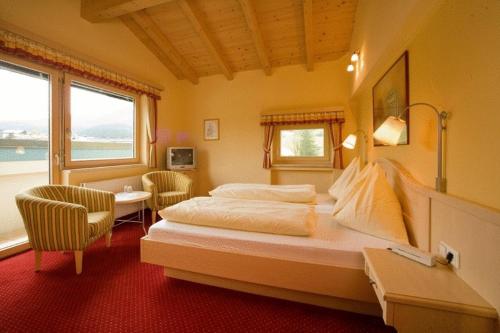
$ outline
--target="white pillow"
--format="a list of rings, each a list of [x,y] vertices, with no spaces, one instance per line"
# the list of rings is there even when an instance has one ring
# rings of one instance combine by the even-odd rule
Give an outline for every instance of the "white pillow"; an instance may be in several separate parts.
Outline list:
[[[397,197],[387,180],[381,167],[377,164],[371,168],[369,173],[364,180],[356,181],[350,193],[342,199],[346,201],[341,209],[335,216],[340,224],[364,233],[370,234],[377,237],[401,243],[408,244],[409,242],[403,219],[401,207]]]
[[[341,196],[346,187],[352,182],[360,171],[359,162],[359,158],[355,157],[350,163],[343,171],[341,175],[337,178],[333,185],[329,188],[328,192],[334,199],[338,200]]]
[[[360,183],[364,182],[370,173],[374,165],[372,162],[369,162],[354,178],[344,189],[339,197],[336,202],[334,206],[332,214],[334,215],[340,211],[351,199],[351,195],[355,186]]]

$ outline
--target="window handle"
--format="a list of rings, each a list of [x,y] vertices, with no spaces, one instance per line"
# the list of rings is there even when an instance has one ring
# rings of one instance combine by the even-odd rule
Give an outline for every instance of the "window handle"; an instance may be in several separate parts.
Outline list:
[[[59,154],[55,153],[53,159],[54,157],[54,161],[55,165],[59,166],[60,164],[60,158]]]

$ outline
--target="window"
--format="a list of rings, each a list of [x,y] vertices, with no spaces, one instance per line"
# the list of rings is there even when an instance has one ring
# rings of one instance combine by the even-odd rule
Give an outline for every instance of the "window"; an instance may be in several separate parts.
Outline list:
[[[315,124],[311,125],[295,125],[279,126],[276,128],[275,135],[273,142],[273,164],[278,165],[282,164],[291,165],[291,164],[305,166],[328,166],[331,154],[330,149],[330,140],[327,127],[321,124]]]
[[[0,109],[0,191],[2,198],[2,219],[0,219],[0,255],[27,242],[27,236],[22,219],[18,211],[14,198],[17,193],[27,188],[49,183],[51,167],[50,162],[51,143],[50,113],[51,87],[52,81],[49,74],[38,70],[38,65],[31,68],[25,67],[23,63],[18,62],[14,63],[0,60],[0,86],[2,105]]]
[[[66,136],[65,143],[65,163],[66,167],[83,166],[110,165],[133,163],[138,162],[137,141],[137,132],[135,98],[110,88],[103,88],[72,80],[66,91],[66,96],[69,100],[69,106],[65,119]]]

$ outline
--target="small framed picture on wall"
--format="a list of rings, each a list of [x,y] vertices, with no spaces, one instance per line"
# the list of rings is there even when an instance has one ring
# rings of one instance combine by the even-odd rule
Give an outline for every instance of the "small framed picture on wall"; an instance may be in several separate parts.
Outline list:
[[[215,140],[219,140],[219,119],[205,119],[204,122],[204,140],[211,141]]]

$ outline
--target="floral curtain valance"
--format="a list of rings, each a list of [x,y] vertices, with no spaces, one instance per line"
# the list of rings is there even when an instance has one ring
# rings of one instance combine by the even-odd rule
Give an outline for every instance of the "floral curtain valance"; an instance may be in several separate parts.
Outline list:
[[[294,113],[276,114],[262,115],[260,124],[263,126],[274,125],[272,126],[285,125],[310,124],[317,123],[342,123],[345,121],[343,111],[326,111],[324,112],[314,112]]]
[[[145,94],[155,99],[160,99],[160,92],[158,89],[95,65],[68,55],[39,43],[5,30],[0,29],[0,51],[4,53],[35,62],[39,63],[43,65],[91,80],[109,85],[118,88],[140,94]]]

